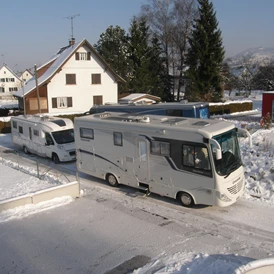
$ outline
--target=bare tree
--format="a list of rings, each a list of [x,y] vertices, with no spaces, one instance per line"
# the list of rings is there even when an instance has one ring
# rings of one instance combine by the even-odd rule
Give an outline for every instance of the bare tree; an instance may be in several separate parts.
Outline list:
[[[141,17],[145,17],[146,21],[150,27],[151,34],[159,40],[161,44],[163,51],[164,56],[165,54],[166,60],[166,70],[167,74],[169,73],[170,63],[170,58],[172,50],[171,49],[172,45],[171,32],[173,24],[172,23],[172,12],[173,4],[174,0],[148,0],[148,4],[142,5],[141,10]]]
[[[246,54],[240,58],[238,63],[237,66],[236,71],[238,71],[238,75],[235,76],[233,86],[238,90],[244,90],[246,93],[246,97],[248,97],[251,93],[252,88],[253,90],[254,84],[253,79],[257,70],[258,66],[257,62],[253,61],[252,54]]]
[[[175,51],[175,55],[173,61],[176,70],[172,73],[175,77],[178,76],[177,97],[177,101],[179,101],[181,88],[184,83],[184,78],[183,80],[185,65],[185,58],[188,48],[188,40],[190,33],[192,29],[192,24],[194,20],[198,15],[197,5],[196,4],[196,0],[174,0],[174,6],[172,14],[173,16],[173,26],[171,34],[172,39],[173,43],[173,47]]]

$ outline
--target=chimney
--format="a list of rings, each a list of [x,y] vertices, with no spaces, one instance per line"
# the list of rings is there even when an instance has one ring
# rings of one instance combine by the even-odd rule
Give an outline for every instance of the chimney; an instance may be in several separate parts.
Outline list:
[[[69,45],[71,46],[75,44],[75,38],[71,38],[69,41]]]

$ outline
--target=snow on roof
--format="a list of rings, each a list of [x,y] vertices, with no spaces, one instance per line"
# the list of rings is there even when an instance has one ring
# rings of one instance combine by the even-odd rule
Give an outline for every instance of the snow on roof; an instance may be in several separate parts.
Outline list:
[[[51,60],[55,60],[52,64],[42,76],[38,78],[38,87],[52,77],[55,73],[61,66],[71,55],[85,39],[81,41],[76,43],[75,44],[68,47],[59,54],[51,58]],[[22,97],[26,94],[33,90],[36,86],[36,81],[35,77],[32,77],[26,84],[23,88],[14,93],[14,96],[18,97]]]
[[[143,93],[133,93],[120,99],[121,100],[136,100],[143,97],[153,98],[161,100],[161,98],[157,96],[152,95]]]

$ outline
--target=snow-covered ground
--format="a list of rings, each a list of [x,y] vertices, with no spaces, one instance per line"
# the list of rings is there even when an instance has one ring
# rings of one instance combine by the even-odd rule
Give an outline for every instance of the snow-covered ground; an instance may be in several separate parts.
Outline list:
[[[246,185],[245,193],[242,199],[264,203],[274,207],[274,127],[268,130],[261,129],[258,123],[247,123],[243,121],[229,120],[239,127],[244,127],[251,132],[252,136],[253,146],[250,148],[248,138],[240,138],[240,144],[245,171]],[[157,257],[141,268],[137,269],[132,273],[137,274],[150,273],[151,269],[158,269],[152,273],[225,273],[232,273],[238,266],[248,263],[250,259],[239,257],[236,254],[224,256],[222,255],[213,257],[205,253],[189,253],[181,252],[171,255],[161,254]],[[49,183],[38,179],[34,177],[21,172],[12,167],[12,162],[2,161],[0,165],[1,180],[0,183],[0,201],[18,195],[29,193],[40,189],[49,187]],[[74,201],[69,197],[61,197],[53,200],[33,205],[28,205],[0,212],[0,222],[5,222],[26,217],[43,211],[66,205]],[[0,145],[7,147],[12,148],[11,139],[10,134],[0,134]]]

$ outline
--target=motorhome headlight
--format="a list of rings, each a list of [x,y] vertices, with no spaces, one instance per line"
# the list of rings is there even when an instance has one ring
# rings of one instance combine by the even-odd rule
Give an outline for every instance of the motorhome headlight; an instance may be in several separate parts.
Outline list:
[[[58,149],[63,150],[64,150],[64,146],[62,145],[57,145]]]
[[[216,193],[216,194],[219,199],[224,202],[230,202],[231,200],[226,194],[222,193],[221,194],[218,190]]]

